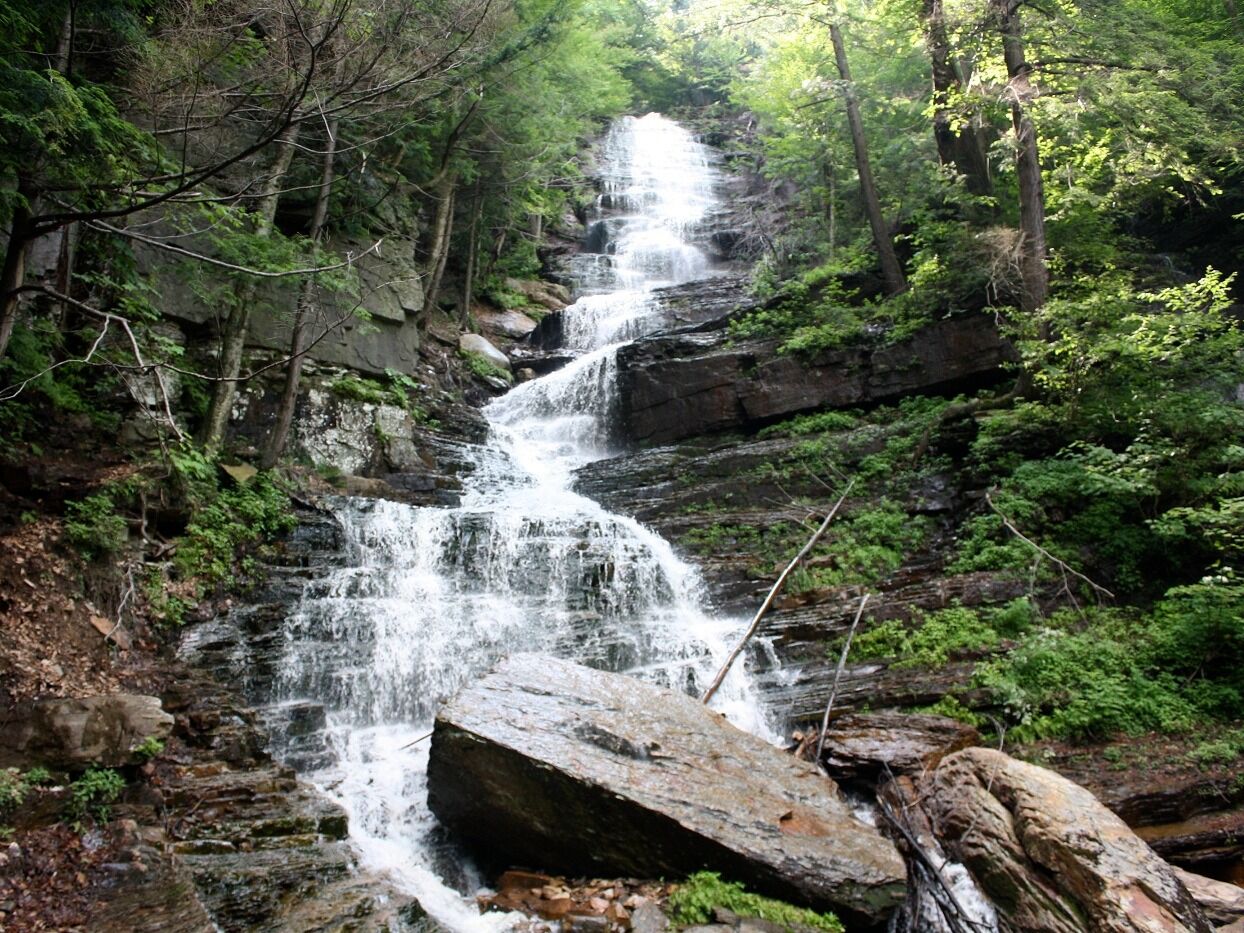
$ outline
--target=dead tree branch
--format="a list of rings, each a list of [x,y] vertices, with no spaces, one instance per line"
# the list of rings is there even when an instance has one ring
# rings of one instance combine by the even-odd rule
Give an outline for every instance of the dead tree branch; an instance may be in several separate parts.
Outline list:
[[[811,551],[819,541],[836,515],[851,489],[854,483],[852,479],[821,525],[804,546],[785,568],[773,586],[745,632],[731,652],[703,696],[702,702],[707,704],[719,688],[733,665],[759,627],[761,620],[771,606],[789,576]]]
[[[835,673],[830,693],[823,718],[817,744],[815,759],[816,766],[821,767],[821,757],[833,707],[841,678],[855,632],[871,594],[865,593],[861,599],[844,645]]]

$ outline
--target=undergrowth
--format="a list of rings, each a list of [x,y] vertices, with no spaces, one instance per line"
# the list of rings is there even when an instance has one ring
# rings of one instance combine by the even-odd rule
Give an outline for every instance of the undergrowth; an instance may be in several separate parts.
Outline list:
[[[691,875],[686,882],[677,886],[669,898],[668,906],[675,923],[686,925],[712,922],[714,909],[723,908],[741,917],[758,918],[791,930],[798,928],[807,928],[833,933],[843,933],[844,927],[832,913],[820,913],[748,892],[739,883],[724,881],[716,872],[701,872]]]
[[[498,379],[508,384],[513,383],[513,376],[508,370],[493,363],[481,354],[473,351],[465,350],[460,350],[459,354],[472,374],[482,379]]]

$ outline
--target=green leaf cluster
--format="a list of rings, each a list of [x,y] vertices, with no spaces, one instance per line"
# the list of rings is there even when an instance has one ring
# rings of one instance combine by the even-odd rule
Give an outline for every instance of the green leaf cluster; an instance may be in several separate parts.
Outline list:
[[[98,823],[105,823],[110,818],[112,806],[125,788],[125,779],[115,769],[90,767],[69,786],[69,794],[65,809],[65,815],[75,832],[81,832],[89,820]]]
[[[832,913],[820,913],[746,891],[741,884],[722,880],[718,873],[705,871],[694,874],[675,888],[670,897],[668,906],[673,920],[681,925],[712,923],[714,909],[722,908],[742,917],[758,918],[780,926],[789,931],[820,930],[826,933],[843,933],[844,927]]]

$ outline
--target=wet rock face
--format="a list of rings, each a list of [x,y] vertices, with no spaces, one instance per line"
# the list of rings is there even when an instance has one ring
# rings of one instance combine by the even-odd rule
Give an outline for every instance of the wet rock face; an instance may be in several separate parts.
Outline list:
[[[1213,928],[1174,871],[1087,790],[1054,773],[990,749],[972,748],[951,755],[916,786],[923,806],[947,853],[964,864],[997,910],[1001,930],[1076,933],[1088,929],[1102,933],[1147,933],[1185,931],[1207,933]]]
[[[885,401],[916,392],[935,392],[998,378],[1001,366],[1014,356],[987,316],[969,316],[938,321],[906,341],[876,350],[857,348],[827,351],[809,361],[777,353],[777,340],[754,340],[728,344],[724,330],[667,335],[640,340],[619,351],[618,362],[623,431],[631,440],[646,444],[663,444],[703,434],[757,426],[796,414],[825,408],[852,407]]]
[[[905,871],[896,849],[875,830],[855,818],[833,783],[810,766],[737,729],[693,699],[625,677],[543,657],[515,655],[449,703],[436,720],[428,774],[430,807],[442,822],[492,856],[554,870],[676,877],[702,869],[716,870],[770,894],[834,911],[865,926],[879,924],[904,897]]]
[[[4,723],[0,724],[0,766],[29,766],[33,764],[72,769],[94,765],[118,767],[137,762],[133,749],[149,737],[162,741],[171,733],[173,717],[163,711],[159,698],[141,695],[114,694],[105,696],[41,701],[8,714]]]
[[[829,774],[835,778],[875,780],[888,768],[893,774],[917,774],[935,767],[948,754],[977,744],[980,735],[973,727],[942,716],[902,713],[859,713],[842,716],[831,722],[823,745],[822,760]],[[814,735],[809,742],[815,748]]]

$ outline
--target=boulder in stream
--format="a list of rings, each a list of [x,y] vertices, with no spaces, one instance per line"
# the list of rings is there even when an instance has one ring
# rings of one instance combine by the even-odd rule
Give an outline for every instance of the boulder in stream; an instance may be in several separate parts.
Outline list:
[[[1087,790],[1049,770],[1017,760],[993,749],[969,748],[946,757],[934,771],[915,785],[922,805],[947,854],[963,863],[997,911],[1000,929],[1006,933],[1040,930],[1049,933],[1183,933],[1209,933],[1213,927],[1174,870]]]
[[[894,844],[854,816],[833,782],[805,763],[738,729],[693,698],[626,677],[540,656],[514,655],[451,701],[436,719],[428,769],[429,805],[442,822],[491,856],[548,870],[674,878],[707,868],[776,897],[835,912],[861,926],[879,925],[905,895],[905,869]]]

